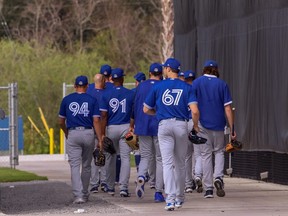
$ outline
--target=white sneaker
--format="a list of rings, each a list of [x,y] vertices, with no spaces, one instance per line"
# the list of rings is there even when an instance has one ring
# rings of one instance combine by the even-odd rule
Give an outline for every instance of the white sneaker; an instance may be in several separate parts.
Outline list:
[[[173,211],[175,208],[175,204],[173,203],[167,203],[165,207],[165,210],[169,211]]]

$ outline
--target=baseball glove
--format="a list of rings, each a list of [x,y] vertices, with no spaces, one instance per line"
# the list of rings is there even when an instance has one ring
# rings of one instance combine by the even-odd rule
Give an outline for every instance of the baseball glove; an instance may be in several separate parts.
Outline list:
[[[138,138],[133,132],[128,132],[125,136],[125,140],[129,147],[134,151],[134,150],[138,150],[139,149]]]
[[[113,141],[108,137],[104,137],[103,140],[103,147],[104,151],[111,154],[115,154],[116,152],[115,148],[114,147]]]
[[[93,154],[94,162],[96,166],[100,166],[101,167],[105,165],[105,162],[106,158],[103,152],[101,151],[97,148],[93,151]]]
[[[194,144],[205,144],[207,141],[207,139],[202,137],[197,136],[197,132],[193,129],[189,132],[188,136],[189,140]]]
[[[243,145],[240,141],[235,140],[231,140],[231,142],[227,144],[225,148],[226,152],[231,152],[235,151],[240,150],[242,149]]]

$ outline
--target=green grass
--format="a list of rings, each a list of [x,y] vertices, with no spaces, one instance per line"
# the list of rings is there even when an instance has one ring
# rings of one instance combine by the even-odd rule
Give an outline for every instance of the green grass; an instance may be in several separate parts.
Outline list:
[[[15,169],[8,168],[4,167],[0,167],[0,183],[7,182],[15,182],[26,181],[43,180],[47,180],[49,179],[45,176],[39,176],[33,173],[28,172]],[[135,167],[135,161],[134,156],[132,153],[130,156],[130,161],[131,167]]]
[[[0,167],[0,182],[13,182],[26,181],[43,180],[48,180],[48,178],[44,176],[39,176],[35,174],[29,172],[17,170],[17,169],[6,168]]]

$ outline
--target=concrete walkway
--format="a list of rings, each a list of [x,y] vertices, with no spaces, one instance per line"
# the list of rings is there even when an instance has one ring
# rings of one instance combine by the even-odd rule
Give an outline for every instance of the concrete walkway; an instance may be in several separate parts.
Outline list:
[[[145,197],[141,200],[137,198],[134,192],[135,189],[136,169],[132,168],[129,191],[131,192],[131,198],[120,198],[117,186],[115,196],[113,197],[105,193],[100,192],[92,195],[100,198],[130,211],[127,213],[123,213],[104,214],[107,215],[121,216],[128,215],[155,215],[159,216],[166,215],[182,215],[184,216],[199,215],[203,216],[218,215],[224,216],[229,215],[237,216],[242,215],[281,216],[288,215],[288,186],[269,183],[247,179],[228,177],[224,177],[226,196],[221,199],[215,195],[213,199],[204,199],[202,194],[195,192],[187,194],[185,203],[181,209],[177,209],[171,213],[164,210],[165,203],[153,203],[154,193],[149,187],[145,188]],[[20,160],[20,164],[16,169],[24,170],[48,177],[49,181],[61,181],[70,184],[70,169],[68,163],[61,154],[60,156],[44,156],[40,158],[34,157],[27,159]],[[87,212],[82,215],[94,215],[96,214]]]

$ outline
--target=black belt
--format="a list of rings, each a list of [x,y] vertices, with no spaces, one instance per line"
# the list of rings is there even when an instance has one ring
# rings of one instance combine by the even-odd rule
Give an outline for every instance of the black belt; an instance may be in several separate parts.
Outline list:
[[[186,119],[176,118],[170,118],[173,120],[182,121],[186,122],[187,120]]]
[[[87,129],[91,129],[94,127],[86,127],[80,126],[78,127],[71,127],[67,129],[70,130],[82,130]]]

